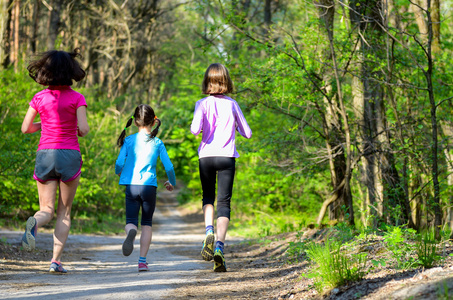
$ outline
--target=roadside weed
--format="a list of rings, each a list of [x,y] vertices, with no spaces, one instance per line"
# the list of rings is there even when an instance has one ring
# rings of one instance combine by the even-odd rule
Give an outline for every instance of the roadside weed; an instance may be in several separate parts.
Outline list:
[[[434,231],[424,231],[417,235],[417,238],[415,250],[417,254],[418,260],[421,266],[425,268],[430,268],[434,266],[436,262],[437,262],[443,258],[438,254],[438,244],[435,238]]]
[[[447,300],[451,299],[450,295],[449,294],[449,288],[446,280],[442,281],[444,282],[438,284],[437,297],[438,300]]]
[[[388,230],[384,235],[384,239],[387,248],[391,253],[396,262],[396,268],[406,270],[411,268],[417,265],[418,261],[411,255],[414,251],[414,246],[407,242],[406,241],[405,236],[413,236],[415,233],[415,231],[411,229],[406,229],[403,231],[401,227],[396,226],[388,229]]]
[[[353,282],[362,279],[365,274],[366,253],[352,254],[348,254],[346,249],[341,249],[341,244],[335,241],[326,240],[324,245],[314,243],[308,244],[306,252],[308,256],[317,266],[309,273],[305,276],[314,279],[314,284],[317,291],[321,293],[324,289],[337,287],[347,283]]]

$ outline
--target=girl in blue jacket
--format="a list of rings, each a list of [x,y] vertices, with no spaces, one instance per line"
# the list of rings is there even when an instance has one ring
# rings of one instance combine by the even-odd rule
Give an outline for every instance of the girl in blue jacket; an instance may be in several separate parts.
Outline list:
[[[149,249],[152,237],[152,219],[156,203],[156,191],[157,187],[156,168],[157,158],[159,157],[163,164],[169,179],[164,184],[167,190],[172,191],[176,184],[175,173],[163,142],[156,135],[162,122],[156,116],[153,109],[149,105],[141,104],[136,108],[134,113],[128,121],[126,126],[118,139],[117,144],[121,149],[115,165],[115,173],[120,176],[119,184],[126,186],[125,196],[126,204],[126,223],[125,230],[127,236],[123,244],[122,249],[123,255],[128,256],[132,253],[134,242],[138,227],[138,217],[140,209],[142,209],[141,224],[140,251],[140,256],[138,264],[138,271],[148,271],[148,264],[146,260],[146,256]],[[125,137],[125,131],[132,124],[132,120],[138,128],[138,133]]]

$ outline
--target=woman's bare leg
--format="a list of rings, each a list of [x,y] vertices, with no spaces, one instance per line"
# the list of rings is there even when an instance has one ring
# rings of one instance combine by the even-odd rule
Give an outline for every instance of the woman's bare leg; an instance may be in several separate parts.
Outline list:
[[[61,257],[69,232],[71,224],[71,210],[73,201],[76,193],[80,178],[80,176],[75,179],[69,182],[60,182],[60,189],[58,205],[57,210],[57,217],[54,234],[53,260],[60,261]]]
[[[36,228],[41,227],[45,225],[50,222],[54,215],[55,211],[55,207],[56,193],[58,186],[58,181],[50,181],[42,182],[36,181],[38,190],[40,210],[34,214],[34,218],[36,219],[37,223]]]

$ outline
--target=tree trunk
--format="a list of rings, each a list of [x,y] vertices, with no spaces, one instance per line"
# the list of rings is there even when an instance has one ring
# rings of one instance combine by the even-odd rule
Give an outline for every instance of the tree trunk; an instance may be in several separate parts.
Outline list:
[[[440,43],[440,21],[441,23],[440,16],[440,0],[432,0],[431,3],[432,12],[431,13],[432,35],[432,53],[435,55],[439,54],[441,50]]]
[[[440,127],[442,134],[443,140],[446,140],[446,146],[444,149],[445,160],[447,165],[447,183],[449,187],[453,186],[453,154],[450,152],[453,151],[450,141],[453,134],[453,127],[448,125],[444,122],[440,122]],[[453,235],[453,195],[449,194],[448,201],[446,206],[445,223],[452,231],[452,237]]]
[[[264,35],[267,39],[269,36],[270,27],[272,20],[271,21],[272,16],[271,5],[271,0],[265,0],[264,11]]]
[[[37,50],[36,46],[38,33],[38,27],[40,4],[41,3],[39,0],[35,0],[33,4],[33,10],[32,21],[30,25],[31,29],[29,42],[30,48],[31,53],[35,54]]]
[[[60,19],[61,15],[62,5],[64,0],[52,0],[51,3],[52,10],[50,12],[48,27],[47,48],[47,50],[51,50],[56,48],[55,42],[56,42],[58,35],[60,31],[61,21]]]
[[[12,64],[13,62],[15,71],[17,71],[19,56],[19,46],[20,18],[20,0],[16,0],[14,3],[13,11],[12,16],[13,29],[12,34],[13,48],[11,52],[12,53],[11,58],[11,62]]]
[[[382,28],[385,23],[384,17],[387,10],[386,6],[388,2],[379,0],[372,0],[365,3],[360,1],[351,4],[358,9],[350,11],[350,18],[359,32],[360,41],[358,45],[361,58],[356,62],[360,67],[358,71],[359,76],[353,79],[353,89],[355,113],[359,127],[359,141],[362,145],[362,180],[367,187],[368,193],[366,200],[369,210],[385,223],[406,223],[409,219],[405,193],[395,166],[395,161],[391,149],[391,138],[387,129],[385,100],[385,94],[381,82],[385,81],[377,64],[386,59],[384,50],[386,46]],[[395,16],[393,22],[397,22]],[[404,211],[401,216],[400,211]]]
[[[3,68],[7,68],[10,63],[10,50],[11,52],[10,45],[11,40],[10,37],[11,32],[12,6],[12,0],[0,0],[0,63]]]
[[[335,80],[335,75],[332,67],[326,67],[321,71],[326,98],[324,96],[325,111],[324,122],[326,138],[326,148],[328,153],[332,187],[335,195],[334,200],[329,205],[329,220],[344,220],[345,214],[344,208],[349,206],[347,204],[352,202],[351,193],[344,189],[350,187],[344,183],[346,172],[346,158],[344,149],[345,139],[341,123],[341,117],[338,113],[340,106],[338,96],[332,85]],[[335,9],[334,0],[320,0],[313,2],[318,9],[318,16],[322,24],[320,30],[323,33],[325,41],[333,41],[333,32]],[[326,62],[332,62],[333,56],[330,46],[323,51],[322,60]]]

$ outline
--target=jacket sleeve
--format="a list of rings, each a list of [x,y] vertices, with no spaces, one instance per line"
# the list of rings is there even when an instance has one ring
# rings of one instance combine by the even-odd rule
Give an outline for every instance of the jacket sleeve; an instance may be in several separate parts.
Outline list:
[[[236,102],[235,104],[235,117],[237,125],[236,129],[242,136],[248,139],[250,139],[252,135],[252,132],[240,108],[238,104]]]
[[[172,164],[165,147],[162,143],[161,145],[160,150],[160,160],[161,160],[163,164],[168,177],[169,182],[174,186],[176,186],[176,181],[174,169]]]
[[[198,101],[195,106],[194,116],[192,122],[191,126],[191,130],[192,134],[197,135],[200,133],[203,125],[203,113],[202,106],[201,106]]]
[[[115,174],[117,174],[117,175],[121,173],[124,167],[127,156],[127,147],[125,142],[121,148],[121,149],[115,164]]]

